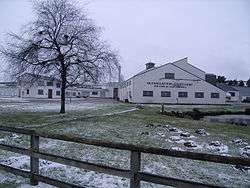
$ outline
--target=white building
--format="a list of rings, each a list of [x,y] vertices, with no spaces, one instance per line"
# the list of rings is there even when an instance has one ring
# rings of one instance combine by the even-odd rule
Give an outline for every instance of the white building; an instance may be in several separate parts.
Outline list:
[[[17,83],[15,82],[0,82],[0,97],[17,97],[18,93]]]
[[[61,81],[52,77],[36,75],[28,73],[26,73],[19,78],[18,82],[4,82],[0,83],[0,97],[11,97],[32,98],[40,98],[59,99],[61,96]],[[118,82],[111,82],[104,84],[99,84],[87,83],[84,85],[78,85],[74,87],[68,87],[65,92],[66,98],[84,97],[97,98],[111,98],[118,99]]]
[[[60,98],[61,94],[61,84],[60,80],[53,78],[45,76],[40,76],[32,74],[26,73],[18,80],[18,96],[24,98]],[[68,91],[67,89],[68,95],[70,95],[72,91]],[[73,92],[72,95],[76,96],[76,90],[74,94]]]
[[[121,84],[119,91],[119,98],[121,101],[125,101],[133,103],[159,103],[182,104],[226,104],[226,94],[228,93],[210,82],[206,81],[206,73],[198,68],[188,63],[188,59],[185,58],[172,63],[168,63],[156,68],[152,62],[146,64],[146,69],[137,74]]]

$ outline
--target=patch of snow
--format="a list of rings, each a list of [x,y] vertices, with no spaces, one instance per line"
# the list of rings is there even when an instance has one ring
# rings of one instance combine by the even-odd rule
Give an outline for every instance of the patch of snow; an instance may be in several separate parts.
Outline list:
[[[246,146],[245,147],[240,149],[241,153],[241,155],[242,155],[246,157],[250,157],[250,145]]]
[[[0,163],[16,168],[21,169],[28,170],[28,168],[27,164],[29,164],[30,158],[31,157],[25,156],[17,156],[13,157],[10,157],[6,159],[0,159]]]
[[[170,138],[165,141],[171,142],[182,143],[187,142],[179,136],[170,136],[172,137],[168,137]]]
[[[187,151],[185,149],[178,147],[171,147],[171,149],[178,151]]]
[[[211,145],[211,143],[205,146],[207,149],[218,152],[219,153],[228,153],[228,146],[223,144],[223,143],[218,142],[214,142],[216,143]]]
[[[248,143],[244,140],[240,138],[236,138],[231,141],[233,144],[240,145],[248,145]]]
[[[117,112],[110,113],[104,114],[102,115],[105,116],[109,116],[114,115],[121,114],[134,111],[139,109],[135,108],[132,108],[132,109],[125,110]]]
[[[36,186],[33,186],[29,184],[23,184],[17,187],[18,188],[57,188],[54,186],[39,182],[40,183]]]

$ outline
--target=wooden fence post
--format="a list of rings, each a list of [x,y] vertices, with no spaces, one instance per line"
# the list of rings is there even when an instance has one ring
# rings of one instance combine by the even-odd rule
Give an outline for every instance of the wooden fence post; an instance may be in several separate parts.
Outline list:
[[[38,181],[35,179],[34,174],[39,174],[39,158],[36,158],[32,156],[30,158],[30,171],[32,174],[31,178],[30,179],[30,184],[33,185],[38,185]],[[32,153],[33,152],[38,152],[39,150],[39,136],[36,136],[32,134],[31,137],[30,144]]]
[[[165,111],[164,102],[161,106],[161,112],[163,115]]]
[[[131,174],[130,183],[130,188],[140,188],[140,180],[138,176],[138,172],[140,171],[141,163],[141,154],[140,152],[132,151],[131,150],[130,165]]]

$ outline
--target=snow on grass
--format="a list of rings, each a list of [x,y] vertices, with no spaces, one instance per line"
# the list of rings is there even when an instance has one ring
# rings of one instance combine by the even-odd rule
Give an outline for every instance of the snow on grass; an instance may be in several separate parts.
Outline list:
[[[12,99],[3,99],[5,100],[0,99],[0,111],[6,112],[10,111],[11,112],[18,112],[22,111],[29,112],[38,112],[59,111],[60,109],[60,100],[56,100],[52,99],[53,100],[43,99],[22,99],[18,98],[14,100],[14,98],[10,98]],[[69,100],[66,100],[66,110],[69,111],[77,111],[91,109],[101,109],[102,107],[109,106],[114,104],[114,100],[108,100],[104,102],[101,100],[97,100],[93,101],[92,99],[86,100],[88,99],[75,99],[70,102]]]
[[[52,133],[76,135],[80,137],[136,144],[143,144],[156,147],[169,148],[177,150],[202,152],[236,156],[240,156],[244,152],[249,150],[243,149],[247,143],[247,139],[241,139],[233,142],[232,137],[225,135],[223,129],[209,129],[200,121],[194,121],[158,115],[151,109],[135,109],[133,105],[127,106],[111,102],[102,102],[72,101],[70,109],[79,109],[64,115],[45,113],[42,120],[34,121],[33,129],[37,125],[36,131],[43,131]],[[156,174],[190,180],[223,185],[231,187],[247,187],[250,183],[249,171],[241,171],[230,165],[224,166],[219,164],[207,163],[161,156],[148,155],[142,159],[142,169],[147,172],[151,172]],[[129,161],[130,153],[121,151],[72,143],[41,138],[40,147],[41,151],[89,162],[127,169],[129,168]],[[63,165],[44,160],[40,160],[40,171],[44,175],[83,186],[90,187],[128,187],[129,183],[128,179],[116,177]],[[5,156],[4,153],[0,153],[1,162],[25,169],[29,169],[29,160],[14,154]],[[20,187],[29,188],[28,181],[20,179],[0,171],[1,183],[21,183]],[[11,144],[17,142],[21,145],[28,145],[30,141],[21,136],[9,134],[1,137],[1,142]],[[59,107],[58,101],[51,102],[51,104],[43,104],[43,102],[33,101],[21,105],[31,105],[28,110],[40,105],[44,107],[46,111],[50,111],[46,105]],[[197,128],[204,128],[208,134],[200,135],[195,132]],[[185,147],[184,142],[194,142],[197,147]],[[223,144],[219,146],[210,146],[211,142],[218,140]],[[143,187],[161,187],[161,186],[143,183]],[[51,188],[45,184],[39,184],[38,188],[42,187]],[[9,110],[19,110],[14,108]],[[80,104],[82,106],[79,111]]]

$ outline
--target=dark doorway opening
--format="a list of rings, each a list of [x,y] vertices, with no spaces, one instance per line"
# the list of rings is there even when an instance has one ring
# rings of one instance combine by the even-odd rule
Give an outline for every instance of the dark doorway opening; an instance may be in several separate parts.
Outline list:
[[[118,88],[114,88],[113,91],[113,97],[114,99],[118,99]]]
[[[52,99],[52,95],[53,91],[52,89],[48,89],[48,98],[51,99]]]

